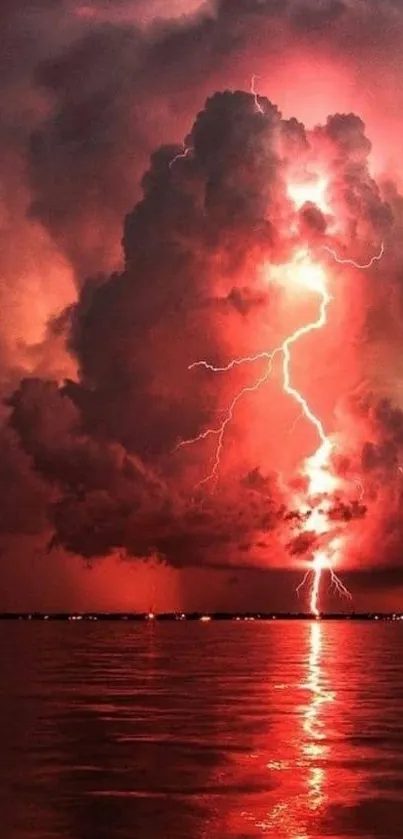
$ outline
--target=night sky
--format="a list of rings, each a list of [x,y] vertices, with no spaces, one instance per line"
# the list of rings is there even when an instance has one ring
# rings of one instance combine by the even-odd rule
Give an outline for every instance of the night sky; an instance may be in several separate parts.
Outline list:
[[[299,602],[294,591],[315,557],[325,555],[351,590],[355,609],[397,609],[403,605],[403,391],[401,387],[403,307],[403,185],[401,172],[403,11],[398,0],[226,0],[201,6],[181,0],[89,2],[24,0],[2,5],[0,179],[1,301],[0,369],[2,401],[0,435],[0,609],[295,609],[307,605],[303,590]],[[328,294],[327,322],[292,346],[292,384],[305,396],[331,442],[325,466],[311,463],[319,444],[317,431],[290,393],[285,393],[281,358],[276,356],[268,379],[250,391],[265,373],[265,358],[254,358],[281,346],[290,334],[318,318],[319,294]],[[327,591],[323,579],[323,606],[347,607]],[[256,359],[230,367],[231,359]]]

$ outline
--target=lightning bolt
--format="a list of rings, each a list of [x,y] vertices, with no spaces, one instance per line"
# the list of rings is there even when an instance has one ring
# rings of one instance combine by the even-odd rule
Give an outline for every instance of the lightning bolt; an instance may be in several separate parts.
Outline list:
[[[255,81],[258,77],[256,75],[252,75],[250,85],[250,92],[254,99],[255,108],[259,113],[264,114],[264,111],[258,100],[258,95],[255,88]]]
[[[361,481],[358,476],[354,476],[353,479],[359,491],[359,502],[361,503],[363,500],[365,493],[364,487]]]
[[[318,294],[320,299],[319,312],[317,319],[299,328],[284,340],[282,344],[270,352],[264,351],[253,355],[232,359],[224,366],[216,366],[205,360],[200,360],[191,364],[188,369],[202,368],[214,374],[225,373],[244,365],[248,365],[261,361],[266,361],[265,371],[251,384],[241,389],[234,397],[220,424],[216,427],[210,427],[193,438],[178,443],[177,449],[194,444],[212,437],[217,439],[210,472],[197,484],[198,488],[211,482],[215,488],[219,479],[220,463],[226,431],[233,419],[237,405],[246,396],[259,390],[268,380],[271,374],[274,359],[277,354],[282,355],[282,368],[283,390],[298,403],[303,416],[315,428],[320,444],[314,455],[306,460],[306,471],[309,479],[308,496],[319,494],[326,495],[331,487],[332,476],[327,468],[333,445],[326,433],[322,423],[313,411],[305,397],[291,382],[291,348],[303,337],[326,326],[328,308],[332,298],[327,290],[324,271],[310,264],[309,270],[301,275],[303,284],[310,291]],[[351,599],[351,594],[336,574],[330,556],[320,549],[314,553],[310,565],[297,589],[297,594],[311,578],[310,597],[310,608],[313,615],[320,617],[319,602],[322,574],[325,570],[329,573],[331,585],[338,594]],[[379,251],[366,263],[359,263],[352,259],[340,258],[335,250],[327,246],[322,247],[339,265],[350,265],[361,270],[370,269],[374,263],[382,259],[385,250],[383,241]],[[251,92],[254,97],[256,109],[263,114],[255,89],[255,76],[251,78]],[[170,165],[180,157],[186,157],[190,150],[186,148],[183,153],[175,157]],[[363,489],[358,478],[354,478],[360,492],[360,500],[363,495]],[[327,547],[330,554],[335,548],[334,539]],[[326,501],[322,505],[322,512],[326,512],[329,505]],[[327,532],[325,522],[317,532]]]
[[[342,265],[349,265],[356,268],[360,270],[367,270],[371,268],[375,262],[379,262],[384,256],[385,250],[384,242],[382,242],[378,253],[376,254],[366,263],[361,264],[350,258],[340,258],[335,250],[325,245],[322,246],[322,250],[323,250],[330,254],[336,263]]]
[[[320,297],[320,310],[317,320],[299,328],[282,343],[283,358],[283,390],[296,400],[300,406],[307,420],[315,427],[321,444],[316,453],[316,457],[320,454],[320,461],[327,460],[332,450],[333,446],[326,434],[319,418],[314,414],[307,401],[299,391],[291,385],[290,370],[291,356],[290,347],[305,335],[324,327],[327,322],[327,309],[333,297],[323,288],[319,289]],[[297,587],[297,591],[306,583],[310,574],[312,574],[312,584],[310,598],[310,611],[318,618],[320,614],[319,605],[319,596],[322,571],[326,569],[330,572],[331,581],[338,594],[351,598],[350,594],[331,566],[330,560],[321,552],[315,554],[312,562],[312,566],[305,575],[301,584]],[[311,478],[310,485],[311,490],[314,482]]]
[[[314,414],[307,401],[300,392],[291,383],[290,370],[291,358],[290,347],[305,335],[324,327],[327,322],[327,310],[332,298],[324,287],[315,289],[320,293],[320,308],[317,320],[299,328],[282,343],[283,358],[283,390],[296,400],[300,406],[305,417],[316,429],[321,445],[311,460],[319,460],[316,469],[310,480],[310,490],[314,492],[317,475],[317,469],[323,469],[324,464],[330,456],[333,446],[326,434],[319,418]],[[307,571],[301,583],[297,588],[297,593],[304,585],[312,574],[312,583],[310,597],[310,610],[317,618],[320,614],[319,605],[319,598],[321,579],[323,570],[329,570],[331,581],[336,591],[343,596],[352,597],[333,569],[329,558],[323,552],[319,552],[314,555],[311,567]]]
[[[310,605],[311,611],[317,619],[320,615],[319,604],[320,582],[321,583],[322,572],[324,569],[321,559],[314,558],[312,565],[313,567],[312,571],[313,579],[311,591],[310,601]]]
[[[292,435],[295,430],[296,427],[304,415],[304,412],[301,410],[297,415],[294,420],[289,430],[289,434]]]
[[[192,147],[184,146],[183,147],[182,151],[177,153],[169,162],[169,169],[172,169],[174,165],[178,160],[185,159],[190,155],[193,150]]]
[[[266,351],[250,356],[240,358],[236,358],[230,361],[227,365],[220,367],[212,365],[204,360],[200,360],[189,365],[188,370],[190,371],[199,367],[203,367],[208,370],[215,373],[220,372],[228,372],[236,367],[263,359],[271,361],[276,353],[280,351],[281,347],[270,353]]]
[[[317,492],[317,484],[332,450],[332,444],[326,434],[320,420],[315,414],[305,398],[291,383],[291,349],[300,339],[316,330],[322,329],[327,322],[327,310],[332,298],[325,287],[324,274],[314,275],[308,282],[304,273],[304,281],[310,290],[318,294],[320,299],[319,313],[317,319],[299,328],[284,340],[282,344],[270,352],[264,351],[253,355],[232,359],[224,366],[216,366],[205,360],[196,361],[190,365],[189,370],[202,368],[215,374],[228,372],[243,365],[265,360],[267,369],[252,384],[244,387],[236,394],[229,407],[222,422],[216,427],[209,427],[194,438],[181,441],[177,448],[192,445],[213,436],[217,441],[212,461],[212,469],[197,485],[198,489],[211,481],[215,487],[218,481],[221,457],[225,433],[234,416],[235,409],[239,402],[247,395],[257,391],[265,384],[271,375],[273,362],[276,355],[281,354],[283,359],[282,366],[283,390],[298,403],[304,416],[317,432],[320,444],[319,448],[310,460],[310,494]],[[315,553],[311,566],[297,590],[298,592],[312,574],[310,605],[313,614],[319,617],[319,593],[322,571],[326,569],[330,572],[331,582],[339,593],[349,597],[348,592],[334,571],[328,558],[322,553]]]
[[[321,443],[331,448],[331,444],[326,436],[321,422],[313,413],[304,397],[291,385],[290,372],[290,366],[291,360],[290,347],[303,336],[313,331],[321,328],[326,324],[327,318],[327,308],[332,298],[324,289],[321,294],[320,314],[317,320],[298,329],[284,341],[281,348],[283,353],[283,384],[284,390],[298,402],[305,416],[317,430]]]
[[[217,443],[212,463],[212,468],[209,474],[202,479],[195,487],[197,489],[212,481],[214,486],[218,483],[220,462],[224,438],[227,428],[233,418],[235,409],[239,401],[246,395],[257,391],[269,379],[272,369],[272,362],[275,355],[281,350],[279,348],[270,353],[264,352],[254,356],[237,359],[232,360],[229,364],[224,367],[216,367],[204,361],[194,362],[188,369],[190,370],[201,366],[212,372],[225,372],[237,366],[259,360],[265,358],[268,362],[265,373],[258,378],[252,385],[246,386],[237,393],[230,405],[221,424],[216,428],[209,428],[202,432],[194,438],[181,441],[176,448],[178,449],[206,439],[211,436],[217,437]]]
[[[310,577],[312,577],[312,583],[310,591],[310,609],[312,614],[318,618],[320,617],[319,600],[321,580],[323,571],[329,571],[331,586],[339,596],[351,600],[352,596],[348,589],[344,585],[334,570],[328,557],[322,552],[317,552],[314,556],[310,567],[305,573],[301,583],[297,586],[296,591],[298,595],[303,588],[307,583]]]

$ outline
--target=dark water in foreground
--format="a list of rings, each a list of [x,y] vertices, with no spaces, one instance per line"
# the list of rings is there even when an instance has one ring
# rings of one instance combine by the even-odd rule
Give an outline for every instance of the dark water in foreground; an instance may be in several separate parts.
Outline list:
[[[217,839],[353,837],[403,838],[403,624],[293,623],[147,624],[1,624],[0,743],[0,834],[3,839]]]

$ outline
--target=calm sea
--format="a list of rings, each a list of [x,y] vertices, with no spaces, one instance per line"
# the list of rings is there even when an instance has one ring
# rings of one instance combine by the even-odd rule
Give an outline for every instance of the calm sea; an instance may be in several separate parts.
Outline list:
[[[263,623],[85,624],[1,623],[0,768],[0,839],[219,839],[353,837],[403,838],[403,624],[288,622]]]

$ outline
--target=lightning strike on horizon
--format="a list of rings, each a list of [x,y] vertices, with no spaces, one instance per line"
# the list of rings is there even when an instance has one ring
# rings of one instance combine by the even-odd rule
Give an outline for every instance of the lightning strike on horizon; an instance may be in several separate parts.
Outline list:
[[[304,397],[291,383],[291,347],[302,337],[325,326],[327,319],[327,308],[332,299],[325,286],[325,274],[322,266],[314,266],[309,262],[308,267],[297,258],[295,268],[301,281],[308,289],[320,296],[320,307],[317,319],[299,328],[284,340],[282,344],[271,352],[265,351],[249,356],[233,359],[225,365],[219,367],[204,360],[194,362],[189,366],[189,370],[201,367],[213,373],[227,372],[239,366],[265,359],[269,364],[264,374],[258,378],[254,384],[243,388],[236,394],[221,424],[215,428],[209,428],[192,439],[181,441],[177,448],[193,444],[212,436],[218,438],[211,471],[197,485],[197,489],[211,481],[216,485],[219,478],[219,472],[224,436],[227,428],[233,418],[236,406],[242,397],[249,393],[257,391],[268,379],[271,373],[273,361],[276,355],[281,353],[283,357],[282,371],[284,392],[293,398],[300,406],[303,414],[316,430],[320,441],[319,448],[312,457],[307,460],[307,470],[309,478],[309,495],[327,491],[330,476],[326,476],[325,487],[323,483],[325,476],[324,469],[332,449],[332,444],[325,433],[322,423],[313,411]],[[319,593],[322,571],[326,569],[330,572],[331,580],[338,592],[346,596],[349,594],[331,566],[330,559],[319,553],[314,555],[312,565],[306,573],[298,591],[304,584],[311,573],[313,575],[310,602],[311,612],[319,617]]]
[[[312,583],[310,600],[310,604],[311,612],[315,615],[316,619],[320,617],[319,602],[320,585],[321,581],[322,573],[325,567],[320,560],[317,562],[315,558],[312,564]]]
[[[317,481],[323,479],[320,473],[329,457],[333,447],[331,442],[325,433],[322,423],[309,406],[307,401],[297,389],[291,385],[290,372],[291,355],[289,347],[303,336],[313,331],[324,327],[327,322],[327,308],[332,299],[331,295],[327,292],[324,283],[319,285],[316,281],[311,289],[318,292],[321,298],[319,315],[316,321],[301,327],[285,340],[282,345],[283,353],[283,389],[297,401],[308,421],[315,427],[321,443],[318,449],[310,459],[310,463],[317,461],[314,465],[315,472],[310,476],[310,491],[315,493],[315,489],[326,489],[327,487],[316,487]],[[314,554],[312,565],[307,571],[297,591],[305,584],[310,574],[312,574],[312,584],[310,598],[310,610],[316,617],[320,617],[319,602],[320,585],[323,570],[329,570],[332,584],[339,595],[352,597],[334,570],[329,559],[322,551]]]
[[[348,589],[344,585],[334,570],[330,561],[323,552],[320,551],[315,554],[310,568],[307,569],[300,584],[297,586],[296,591],[298,595],[305,585],[312,574],[312,583],[310,597],[310,608],[313,615],[318,618],[320,617],[319,602],[320,587],[323,570],[329,572],[331,585],[339,596],[351,600],[352,596]]]
[[[246,395],[257,391],[266,383],[271,373],[274,359],[277,354],[282,354],[282,368],[283,390],[299,404],[303,415],[316,430],[320,444],[315,454],[305,460],[305,469],[309,479],[307,498],[322,494],[326,496],[334,487],[336,479],[328,469],[328,462],[334,445],[326,434],[321,421],[313,411],[307,400],[291,382],[291,348],[300,338],[324,327],[327,322],[327,311],[332,298],[326,287],[326,275],[322,266],[313,264],[306,253],[300,252],[295,255],[293,267],[297,273],[297,280],[310,291],[320,295],[320,305],[317,319],[297,329],[283,341],[281,345],[270,352],[264,351],[248,356],[232,359],[225,365],[218,366],[203,360],[193,362],[188,369],[202,368],[213,373],[225,373],[243,365],[265,360],[268,364],[267,369],[254,383],[241,389],[233,399],[219,427],[210,427],[192,439],[181,441],[176,448],[188,446],[212,436],[217,438],[211,471],[197,484],[198,488],[210,482],[217,485],[225,433],[234,416],[234,412],[239,401]],[[331,584],[339,595],[351,599],[351,595],[334,570],[331,558],[334,554],[338,540],[332,540],[328,546],[328,555],[322,550],[314,552],[310,565],[297,589],[298,594],[311,576],[310,601],[311,614],[320,618],[319,599],[323,571],[329,571]],[[378,252],[366,264],[339,257],[336,251],[325,244],[322,249],[330,255],[337,264],[350,265],[360,270],[369,270],[375,262],[382,260],[385,250],[383,241]],[[321,510],[312,511],[309,527],[315,521],[316,533],[326,533],[329,527],[322,516],[330,508],[326,498]],[[289,186],[289,193],[297,206],[306,195],[307,185],[300,186],[304,196],[299,195],[298,184]],[[310,185],[317,193],[323,205],[326,180],[322,178]],[[250,88],[257,111],[263,113],[255,88],[256,76],[252,76]],[[364,492],[361,482],[355,477],[361,500]],[[188,156],[187,148],[181,156]]]

